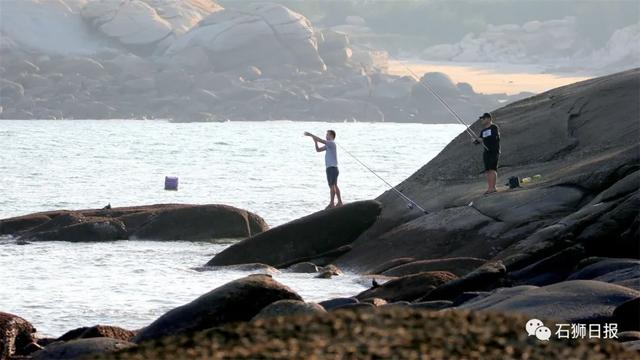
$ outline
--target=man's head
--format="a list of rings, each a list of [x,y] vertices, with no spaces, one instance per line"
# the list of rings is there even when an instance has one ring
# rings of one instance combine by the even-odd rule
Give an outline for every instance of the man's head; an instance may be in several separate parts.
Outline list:
[[[485,113],[479,117],[480,120],[483,126],[487,126],[492,123],[492,115],[489,113]]]
[[[336,132],[333,130],[327,130],[326,135],[326,139],[329,140],[334,140],[336,137]]]

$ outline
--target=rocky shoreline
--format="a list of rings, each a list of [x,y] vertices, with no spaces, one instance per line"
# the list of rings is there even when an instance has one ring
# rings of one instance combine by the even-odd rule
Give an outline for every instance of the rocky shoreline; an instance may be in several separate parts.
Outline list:
[[[266,275],[253,275],[228,283],[180,307],[171,310],[141,330],[82,328],[61,339],[34,339],[34,328],[25,320],[4,312],[0,318],[0,354],[15,359],[69,359],[89,355],[110,359],[170,358],[339,357],[369,358],[397,356],[416,359],[424,353],[435,358],[595,358],[637,359],[640,348],[640,129],[640,68],[563,87],[498,109],[494,113],[503,135],[503,162],[501,177],[542,175],[540,181],[484,197],[479,154],[463,132],[434,159],[397,187],[429,212],[424,215],[389,191],[375,200],[357,202],[319,212],[268,230],[257,216],[243,210],[215,207],[159,207],[167,213],[149,215],[146,208],[112,209],[109,217],[102,210],[47,213],[0,221],[0,232],[36,238],[47,231],[33,230],[57,224],[64,229],[107,220],[140,229],[163,218],[151,234],[177,231],[170,219],[190,219],[201,212],[207,221],[195,222],[208,225],[224,213],[239,221],[246,238],[213,257],[206,266],[272,266],[288,271],[316,273],[319,278],[340,276],[340,268],[361,274],[372,283],[371,288],[350,298],[328,299],[318,304],[305,303],[297,293]],[[617,340],[553,340],[544,343],[526,335],[525,322],[532,317],[550,324],[617,324]],[[59,219],[81,219],[75,223],[55,222]],[[212,235],[195,227],[195,232]]]
[[[387,74],[387,52],[367,49],[363,44],[353,43],[344,32],[315,28],[307,18],[281,5],[262,3],[243,10],[226,9],[211,0],[142,0],[119,2],[88,2],[81,0],[69,0],[44,3],[34,0],[3,3],[4,20],[0,26],[0,119],[168,119],[179,122],[210,121],[260,121],[271,120],[453,123],[453,119],[427,94],[422,91],[416,79]],[[476,92],[469,83],[455,83],[443,73],[428,73],[420,81],[428,81],[462,116],[471,117],[483,111],[531,95],[484,94]],[[59,29],[58,36],[49,36],[39,30],[42,23]]]

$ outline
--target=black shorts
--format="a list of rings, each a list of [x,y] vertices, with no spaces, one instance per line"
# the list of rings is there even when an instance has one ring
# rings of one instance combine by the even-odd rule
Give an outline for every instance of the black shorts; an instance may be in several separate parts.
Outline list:
[[[483,159],[485,171],[487,171],[492,170],[497,171],[498,167],[499,155],[499,153],[488,152],[484,152],[483,155]]]
[[[339,176],[339,171],[337,167],[330,167],[326,168],[327,181],[329,186],[332,186],[337,184],[338,174]]]

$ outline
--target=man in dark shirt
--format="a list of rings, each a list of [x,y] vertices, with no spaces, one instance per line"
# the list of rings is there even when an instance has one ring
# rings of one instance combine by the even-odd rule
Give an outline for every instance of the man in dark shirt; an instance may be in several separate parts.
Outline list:
[[[498,126],[492,122],[493,120],[491,114],[485,112],[479,119],[483,127],[479,134],[479,139],[474,140],[476,144],[480,144],[480,140],[482,141],[484,148],[483,159],[485,172],[488,184],[488,189],[485,194],[488,194],[496,192],[498,162],[500,153],[500,134]]]

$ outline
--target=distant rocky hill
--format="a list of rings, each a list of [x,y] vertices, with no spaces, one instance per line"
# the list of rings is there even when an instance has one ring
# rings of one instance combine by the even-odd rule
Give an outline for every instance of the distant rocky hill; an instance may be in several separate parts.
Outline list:
[[[385,72],[387,57],[385,52],[372,50],[352,42],[346,34],[332,30],[315,28],[306,17],[278,4],[264,3],[240,9],[225,9],[211,0],[135,0],[113,1],[61,0],[47,2],[26,0],[22,1],[0,1],[0,119],[53,119],[164,118],[180,121],[264,120],[275,119],[337,121],[453,122],[452,118],[411,78],[390,75]],[[470,118],[487,109],[525,96],[500,94],[488,95],[476,93],[468,83],[454,84],[445,74],[431,73],[420,81],[428,81],[464,116]]]

